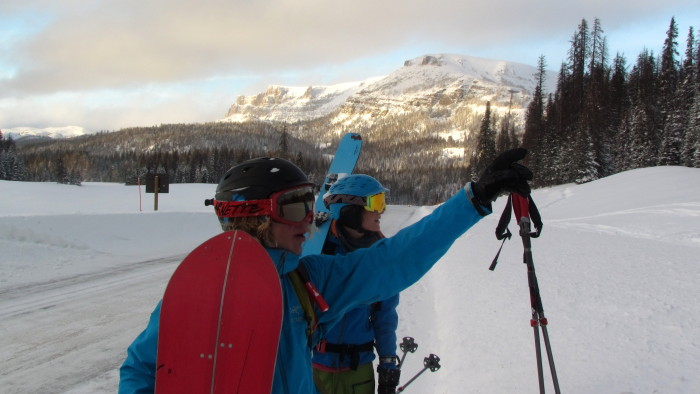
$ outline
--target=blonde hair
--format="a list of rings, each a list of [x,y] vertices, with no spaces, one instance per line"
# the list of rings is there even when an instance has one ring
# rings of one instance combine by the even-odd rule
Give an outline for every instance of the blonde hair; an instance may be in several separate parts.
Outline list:
[[[223,231],[238,230],[243,231],[249,234],[259,241],[264,246],[277,247],[277,242],[273,237],[271,226],[272,220],[267,216],[259,216],[257,217],[243,217],[229,218],[227,222],[221,224]],[[307,236],[309,237],[319,229],[313,224],[307,224]]]
[[[221,224],[223,231],[236,230],[240,230],[249,234],[258,240],[262,245],[274,245],[276,244],[272,237],[270,226],[271,220],[266,216],[259,216],[257,217],[243,217],[231,218],[226,222]]]

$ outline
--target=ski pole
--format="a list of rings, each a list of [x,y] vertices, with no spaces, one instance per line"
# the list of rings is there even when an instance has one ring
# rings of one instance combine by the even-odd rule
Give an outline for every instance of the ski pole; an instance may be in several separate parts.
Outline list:
[[[400,344],[400,348],[403,352],[403,354],[400,361],[398,365],[399,370],[400,369],[404,362],[407,352],[415,353],[419,345],[414,342],[414,338],[410,337],[404,337],[402,343]]]
[[[418,378],[422,373],[429,369],[433,372],[439,370],[441,366],[439,365],[440,358],[434,354],[430,354],[429,356],[424,358],[424,368],[415,375],[404,385],[398,388],[397,388],[396,392],[399,393],[405,390],[405,388]]]
[[[520,235],[522,239],[524,249],[523,260],[527,267],[528,281],[532,314],[530,325],[533,327],[536,353],[540,393],[545,393],[539,329],[541,327],[549,364],[554,386],[555,393],[559,394],[560,390],[557,376],[547,328],[548,321],[545,317],[540,293],[532,256],[531,243],[531,237],[539,236],[539,230],[541,227],[541,220],[534,204],[530,197],[524,197],[517,194],[513,193],[511,197],[516,218],[520,228]],[[533,207],[533,219],[536,223],[538,230],[536,233],[531,233],[530,208]]]

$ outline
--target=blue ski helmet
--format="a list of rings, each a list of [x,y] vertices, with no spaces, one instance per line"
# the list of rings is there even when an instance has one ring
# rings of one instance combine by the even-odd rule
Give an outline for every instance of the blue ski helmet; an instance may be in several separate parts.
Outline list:
[[[366,197],[381,193],[388,191],[381,183],[371,176],[362,174],[351,174],[340,179],[331,186],[328,192],[328,196],[323,199],[332,201],[334,195],[348,195],[362,197]],[[337,220],[340,219],[342,208],[351,204],[345,202],[331,202],[328,206],[330,210],[332,218]]]

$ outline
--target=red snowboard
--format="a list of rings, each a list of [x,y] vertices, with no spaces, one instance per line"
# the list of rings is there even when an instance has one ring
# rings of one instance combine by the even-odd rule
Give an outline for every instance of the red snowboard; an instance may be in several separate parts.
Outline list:
[[[240,231],[229,231],[216,236],[203,243],[188,255],[175,271],[166,289],[161,306],[155,391],[159,394],[182,393],[270,393],[271,389],[283,313],[280,281],[276,269],[263,247],[248,234]]]

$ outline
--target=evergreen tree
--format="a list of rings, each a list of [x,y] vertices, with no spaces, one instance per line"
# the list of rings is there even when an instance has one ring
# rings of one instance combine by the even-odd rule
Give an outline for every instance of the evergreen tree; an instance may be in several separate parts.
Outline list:
[[[645,49],[638,57],[636,65],[631,69],[629,86],[631,101],[631,107],[628,117],[628,145],[627,154],[633,154],[637,156],[628,168],[637,168],[657,165],[661,131],[661,115],[658,104],[658,95],[656,65],[653,54]]]
[[[284,158],[289,158],[291,157],[289,153],[289,143],[288,138],[289,138],[287,130],[287,125],[285,124],[282,131],[280,139],[280,152],[281,152],[280,156]]]
[[[26,168],[23,160],[17,155],[15,142],[11,136],[4,140],[0,129],[0,180],[4,180],[21,181],[26,180],[27,176]]]
[[[496,138],[496,153],[497,155],[517,146],[516,142],[510,139],[514,132],[514,127],[512,123],[510,110],[506,115],[504,119],[502,120],[500,128]]]
[[[687,130],[684,153],[684,165],[691,167],[700,168],[700,94],[696,93],[693,99],[693,103],[689,111]]]
[[[695,155],[700,143],[700,65],[700,46],[695,41],[693,28],[690,26],[688,35],[685,59],[682,70],[683,80],[681,89],[685,112],[684,124],[686,128],[683,142],[681,164],[690,167],[697,167],[699,163],[695,162]]]
[[[679,54],[677,49],[678,45],[677,39],[678,37],[678,28],[674,18],[671,18],[670,25],[668,31],[666,32],[667,36],[664,42],[661,55],[660,74],[660,91],[662,98],[670,97],[675,90],[678,82],[678,71],[679,67],[678,56]]]
[[[537,184],[544,186],[555,185],[563,172],[562,166],[563,158],[561,154],[559,135],[560,128],[558,123],[559,115],[557,106],[551,93],[546,103],[544,131],[542,139],[542,154],[545,171],[537,174]]]
[[[491,115],[490,102],[487,102],[484,116],[477,139],[477,145],[475,154],[472,159],[471,166],[473,179],[474,178],[478,177],[493,160],[496,156],[495,134],[491,127]]]
[[[589,69],[591,72],[597,67],[604,66],[607,62],[607,46],[603,28],[599,18],[595,18],[593,27],[590,35],[591,39],[590,62]]]
[[[681,153],[684,137],[685,125],[683,113],[687,107],[678,93],[679,67],[677,45],[678,29],[674,18],[672,18],[662,52],[661,62],[659,94],[661,113],[661,143],[658,164],[663,165],[679,165],[681,161]]]
[[[624,119],[629,109],[629,99],[627,85],[627,71],[626,60],[624,56],[618,53],[613,62],[609,91],[609,122],[610,152],[612,156],[612,173],[619,171],[622,157],[624,159],[625,153],[623,146],[624,141],[620,137],[624,135],[622,131],[624,127]]]
[[[578,115],[583,107],[587,59],[589,58],[590,48],[588,24],[584,18],[579,25],[578,30],[574,35],[571,41],[572,46],[569,51],[569,63],[571,90],[571,95],[570,104],[572,114]]]
[[[585,156],[590,157],[585,161],[589,167],[585,170],[587,182],[612,173],[612,155],[610,151],[610,90],[610,71],[607,65],[607,51],[605,39],[600,21],[597,17],[590,35],[591,39],[590,64],[588,72],[585,76],[585,87],[584,94],[585,100],[581,109],[580,126],[577,131],[588,135],[576,137],[580,140],[589,141],[581,146],[586,148]]]
[[[583,125],[584,129],[580,130],[575,133],[574,150],[571,158],[571,162],[575,175],[574,181],[579,184],[589,182],[599,178],[599,164],[596,160],[596,156],[591,131]]]
[[[543,158],[543,153],[542,136],[544,132],[545,120],[543,91],[544,83],[546,76],[546,63],[544,55],[541,55],[538,60],[537,71],[535,75],[536,81],[535,90],[531,100],[526,111],[526,118],[522,144],[529,152],[525,164],[530,167],[534,173],[538,173],[545,169],[541,165]]]
[[[67,181],[68,173],[66,169],[62,154],[57,159],[54,169],[54,173],[53,175],[54,179],[57,183],[64,184],[68,183]]]

